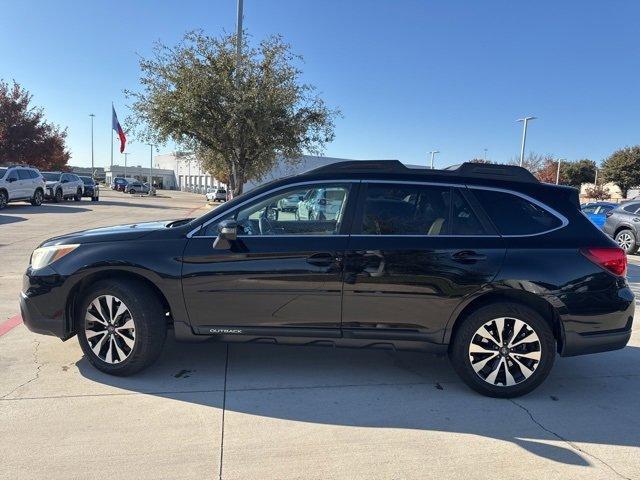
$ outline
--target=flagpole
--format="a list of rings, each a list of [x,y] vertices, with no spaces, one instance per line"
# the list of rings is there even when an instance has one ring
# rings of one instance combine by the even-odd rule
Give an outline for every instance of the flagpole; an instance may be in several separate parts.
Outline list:
[[[111,166],[110,164],[112,176],[113,176],[113,123],[110,128],[111,149]],[[112,101],[112,103],[112,122],[113,120],[113,112],[114,106]]]

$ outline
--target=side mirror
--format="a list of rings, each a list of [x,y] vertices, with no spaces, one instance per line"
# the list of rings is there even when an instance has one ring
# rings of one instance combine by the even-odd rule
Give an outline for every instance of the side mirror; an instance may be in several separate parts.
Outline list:
[[[11,183],[17,180],[17,178],[13,177],[11,177],[6,180],[10,183]]]
[[[68,183],[68,181],[66,178],[64,181],[63,179],[61,183]]]
[[[237,238],[237,222],[234,220],[226,220],[221,223],[219,227],[219,232],[217,237],[213,244],[213,249],[231,249],[231,241],[235,241]]]

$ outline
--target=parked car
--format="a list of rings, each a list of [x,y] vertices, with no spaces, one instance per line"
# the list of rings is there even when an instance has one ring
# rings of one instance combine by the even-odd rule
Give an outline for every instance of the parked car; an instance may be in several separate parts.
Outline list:
[[[221,202],[225,202],[227,198],[227,190],[223,187],[213,187],[209,188],[205,196],[208,202],[215,202],[217,201]]]
[[[625,277],[628,259],[622,250],[580,212],[577,189],[541,183],[529,171],[516,166],[467,163],[449,170],[411,169],[396,161],[340,162],[262,185],[197,218],[93,229],[49,239],[33,252],[20,296],[22,317],[29,330],[68,339],[76,334],[86,358],[98,369],[114,375],[130,375],[153,363],[160,353],[169,327],[178,341],[196,341],[208,338],[225,342],[259,342],[401,349],[447,352],[457,373],[472,388],[488,396],[513,397],[530,392],[546,378],[556,358],[624,348],[630,339],[635,301]],[[310,189],[329,192],[338,212],[330,218],[269,220],[280,199],[305,193]]]
[[[93,178],[86,176],[81,176],[80,178],[83,183],[83,197],[89,197],[93,201],[99,201],[99,185]]]
[[[312,220],[336,220],[340,214],[344,201],[345,192],[340,188],[315,188],[309,190],[304,197],[299,203],[296,213],[298,218]]]
[[[296,213],[298,210],[299,203],[304,200],[305,195],[299,195],[295,193],[279,200],[278,204],[278,208],[280,211]]]
[[[60,202],[63,200],[72,198],[76,201],[81,201],[84,185],[78,175],[72,173],[60,172],[42,172],[42,175],[46,183],[45,194],[45,198],[48,200],[52,200],[55,202]]]
[[[34,206],[40,206],[44,198],[44,189],[45,183],[39,171],[33,167],[21,166],[16,166],[0,167],[0,209],[4,209],[9,202],[20,201],[25,201],[29,202]]]
[[[119,177],[114,177],[111,183],[111,189],[113,190],[120,191],[124,191],[128,182],[125,178]]]
[[[606,214],[618,206],[618,204],[609,202],[593,202],[591,203],[583,204],[581,207],[582,212],[588,217],[590,221],[600,228],[603,227],[606,220]]]
[[[638,228],[640,224],[640,201],[630,201],[622,204],[616,208],[606,213],[606,220],[602,230],[614,239],[620,247],[628,254],[634,254],[638,250],[640,237]]]
[[[128,182],[125,188],[124,193],[134,194],[139,193],[146,194],[150,192],[150,188],[148,184],[137,180],[133,180]]]

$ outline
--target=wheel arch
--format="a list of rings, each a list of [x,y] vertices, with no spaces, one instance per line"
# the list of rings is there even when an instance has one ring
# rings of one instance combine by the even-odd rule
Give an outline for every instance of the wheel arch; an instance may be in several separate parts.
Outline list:
[[[477,296],[469,301],[456,313],[447,326],[444,336],[444,342],[450,345],[455,337],[457,330],[464,321],[471,313],[484,306],[495,303],[506,302],[517,303],[532,309],[542,316],[549,324],[551,328],[557,344],[557,351],[561,353],[564,341],[564,333],[560,317],[556,309],[549,301],[542,297],[526,290],[510,289],[505,289],[501,290],[491,290]]]
[[[622,223],[617,226],[615,230],[613,235],[614,239],[621,231],[626,230],[631,230],[635,235],[635,230],[631,225],[626,223]]]
[[[66,318],[70,319],[70,327],[74,333],[77,328],[77,321],[76,314],[84,295],[87,291],[95,282],[103,280],[128,280],[137,282],[146,286],[153,292],[161,303],[164,312],[169,314],[167,318],[169,326],[173,324],[172,311],[171,306],[166,296],[158,286],[145,276],[135,272],[127,270],[114,270],[111,269],[94,272],[84,277],[74,286],[67,299],[66,310]]]

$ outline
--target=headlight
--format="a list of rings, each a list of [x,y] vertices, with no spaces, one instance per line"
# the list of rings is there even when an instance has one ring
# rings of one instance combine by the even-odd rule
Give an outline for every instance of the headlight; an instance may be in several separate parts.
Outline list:
[[[32,254],[31,259],[31,267],[34,269],[39,269],[51,264],[57,260],[65,256],[75,250],[80,244],[69,244],[67,245],[60,245],[37,248]]]

